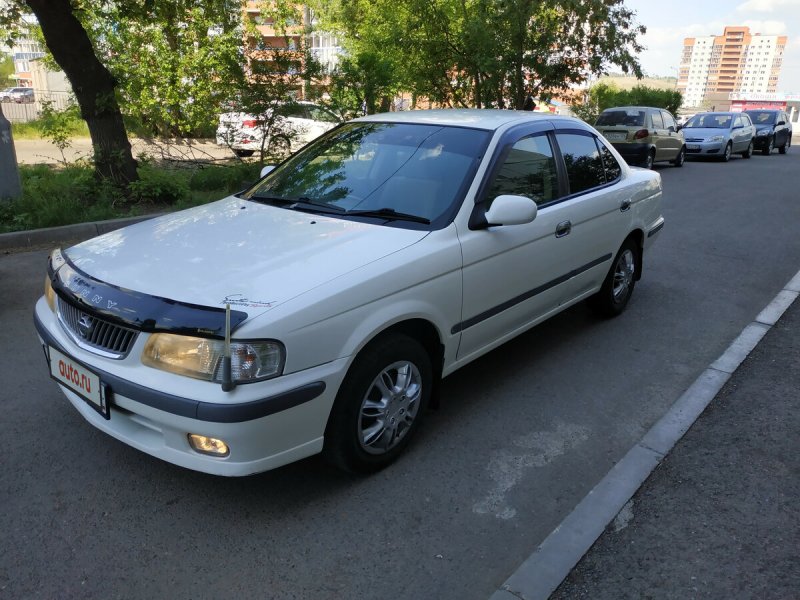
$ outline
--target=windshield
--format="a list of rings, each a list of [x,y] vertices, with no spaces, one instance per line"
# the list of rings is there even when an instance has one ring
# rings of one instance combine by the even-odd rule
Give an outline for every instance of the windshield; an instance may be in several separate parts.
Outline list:
[[[774,124],[775,122],[776,113],[769,111],[746,111],[755,125]]]
[[[387,221],[393,213],[419,217],[436,225],[437,219],[446,218],[455,202],[463,196],[465,183],[472,177],[488,141],[489,132],[471,129],[422,124],[348,123],[324,136],[282,164],[257,186],[243,196],[253,200],[280,200],[287,208],[300,209],[301,205],[285,201],[300,201],[304,211],[318,204],[321,212],[335,216],[347,216],[347,212],[381,211]],[[407,219],[400,224],[404,226],[413,221]]]
[[[601,126],[632,126],[639,127],[644,126],[645,112],[633,109],[625,110],[607,110],[600,115],[597,120],[596,125]]]
[[[725,114],[704,114],[702,115],[696,115],[687,121],[683,128],[708,128],[729,129],[732,121],[731,115]]]

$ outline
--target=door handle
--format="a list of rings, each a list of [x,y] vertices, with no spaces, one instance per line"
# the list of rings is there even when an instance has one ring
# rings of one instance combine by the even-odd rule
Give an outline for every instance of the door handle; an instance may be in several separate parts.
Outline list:
[[[555,235],[557,238],[567,236],[571,231],[571,222],[567,220],[562,222],[558,224],[555,231]]]
[[[630,199],[626,199],[621,202],[620,209],[621,212],[624,212],[630,209],[631,205],[631,201]]]

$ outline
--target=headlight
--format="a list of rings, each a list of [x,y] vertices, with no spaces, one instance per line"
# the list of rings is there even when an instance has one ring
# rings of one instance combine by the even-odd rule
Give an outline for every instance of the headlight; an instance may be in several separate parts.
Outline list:
[[[757,135],[762,136],[771,134],[771,129],[769,128],[763,128],[765,129],[760,129],[757,131]]]
[[[171,334],[157,333],[150,336],[142,355],[142,363],[148,366],[178,374],[208,381],[222,382],[222,359],[224,352],[224,341]],[[241,384],[275,377],[281,374],[285,359],[285,351],[282,343],[272,340],[257,341],[231,341],[231,370],[233,383]]]
[[[45,278],[44,291],[44,295],[46,299],[47,303],[51,310],[51,311],[55,312],[55,306],[56,299],[51,280],[48,275]]]
[[[724,136],[718,135],[719,136],[714,136],[708,139],[708,142],[721,142],[724,140]]]

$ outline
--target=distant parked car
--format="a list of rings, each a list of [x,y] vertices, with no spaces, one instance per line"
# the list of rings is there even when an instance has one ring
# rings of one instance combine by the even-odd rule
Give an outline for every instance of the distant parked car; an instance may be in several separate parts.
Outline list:
[[[725,112],[696,113],[682,128],[685,139],[687,156],[701,156],[717,158],[725,162],[729,160],[732,154],[740,154],[744,158],[750,158],[753,154],[755,129],[749,116],[745,113]]]
[[[769,155],[776,146],[780,153],[784,155],[791,145],[792,135],[792,124],[787,113],[782,110],[770,109],[760,109],[744,111],[751,119],[756,129],[754,141],[754,148],[761,151],[765,155]]]
[[[35,98],[34,91],[32,88],[18,87],[8,88],[0,91],[0,102],[31,103],[33,103]]]
[[[623,157],[629,164],[652,168],[654,162],[669,161],[676,167],[682,166],[685,158],[684,136],[680,131],[674,117],[670,112],[660,108],[631,106],[605,109],[598,118],[595,126]]]
[[[298,102],[286,106],[286,111],[278,118],[286,120],[287,129],[294,135],[290,149],[298,149],[335,126],[341,121],[334,113],[323,107],[309,102]],[[261,148],[264,130],[261,125],[262,121],[256,116],[240,112],[228,112],[220,115],[218,128],[216,134],[216,141],[218,145],[230,147],[239,156],[250,156]]]

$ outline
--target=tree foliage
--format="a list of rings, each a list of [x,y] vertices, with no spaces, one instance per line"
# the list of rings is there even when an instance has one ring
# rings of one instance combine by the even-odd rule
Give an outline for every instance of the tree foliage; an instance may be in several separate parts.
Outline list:
[[[593,124],[601,112],[609,108],[620,106],[647,106],[667,109],[675,116],[682,105],[683,98],[681,93],[676,90],[667,90],[638,85],[628,90],[620,90],[616,85],[600,82],[591,87],[587,92],[584,102],[570,108],[585,121]]]
[[[350,59],[357,64],[362,56],[378,56],[390,66],[395,80],[384,87],[405,89],[436,102],[452,106],[493,106],[521,108],[527,95],[545,96],[583,82],[589,77],[603,73],[611,64],[640,76],[641,72],[636,55],[642,49],[636,38],[646,30],[634,21],[635,13],[625,7],[622,0],[409,0],[400,4],[393,0],[315,0],[314,6],[324,26],[341,34]]]

